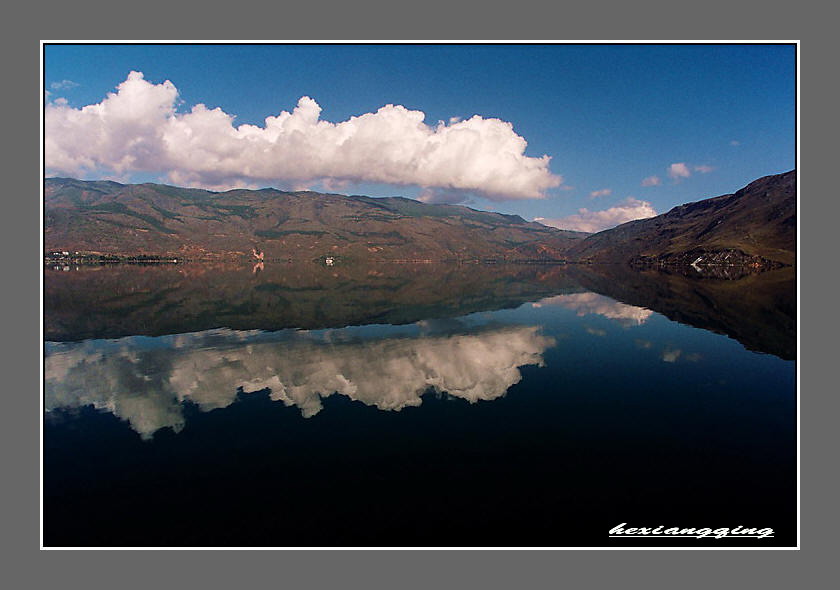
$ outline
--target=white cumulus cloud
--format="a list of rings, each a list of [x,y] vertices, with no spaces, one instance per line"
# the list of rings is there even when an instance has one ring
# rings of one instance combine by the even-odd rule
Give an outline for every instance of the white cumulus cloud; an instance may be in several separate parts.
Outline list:
[[[199,103],[186,113],[177,112],[178,90],[169,80],[156,84],[145,80],[141,72],[133,72],[99,103],[77,108],[58,101],[48,103],[45,112],[45,163],[48,173],[80,175],[86,172],[121,174],[135,172],[166,174],[174,184],[219,188],[273,184],[299,186],[315,182],[372,182],[396,185],[413,185],[450,194],[476,193],[493,200],[544,198],[548,189],[559,186],[563,179],[549,170],[550,156],[526,157],[527,140],[516,134],[510,122],[479,116],[426,125],[423,112],[392,104],[337,123],[320,119],[321,106],[308,95],[300,98],[294,110],[265,118],[264,125],[234,124],[235,116]]]
[[[612,194],[612,190],[608,188],[597,190],[596,190],[589,193],[590,198],[596,198],[604,196],[608,196]]]
[[[641,185],[646,187],[649,186],[656,186],[661,185],[661,178],[655,174],[651,176],[647,177],[642,180]]]
[[[596,232],[616,226],[629,221],[653,217],[658,214],[650,203],[629,197],[614,207],[605,210],[591,211],[585,208],[579,209],[577,214],[557,219],[535,219],[542,224],[563,229],[587,232]]]
[[[677,181],[683,178],[687,178],[691,176],[691,172],[689,168],[686,163],[673,163],[669,166],[668,171],[668,176],[673,179]]]

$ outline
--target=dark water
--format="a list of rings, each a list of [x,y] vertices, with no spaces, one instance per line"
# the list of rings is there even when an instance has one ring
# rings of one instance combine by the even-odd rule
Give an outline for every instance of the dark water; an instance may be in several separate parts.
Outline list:
[[[788,546],[796,544],[796,457],[795,292],[792,272],[767,273],[738,281],[717,281],[557,267],[398,267],[335,269],[267,265],[264,269],[217,267],[117,267],[45,272],[44,542],[46,546]],[[609,538],[609,530],[622,522],[628,527],[773,528],[772,538]]]

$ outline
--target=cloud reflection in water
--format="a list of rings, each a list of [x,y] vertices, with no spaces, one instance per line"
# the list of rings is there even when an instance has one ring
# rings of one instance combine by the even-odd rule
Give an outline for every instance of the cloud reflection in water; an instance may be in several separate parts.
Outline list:
[[[591,314],[595,314],[618,321],[624,327],[637,326],[645,323],[653,314],[651,310],[619,302],[608,297],[591,292],[552,296],[531,305],[535,307],[540,307],[548,305],[557,305],[576,312],[579,317]]]
[[[204,412],[233,404],[240,389],[247,394],[269,388],[271,399],[299,409],[304,417],[312,417],[322,409],[322,399],[336,393],[381,409],[396,411],[423,403],[421,397],[429,389],[473,402],[499,398],[521,379],[520,366],[543,364],[543,352],[554,344],[554,340],[541,334],[536,326],[506,326],[463,329],[456,333],[407,333],[396,329],[397,336],[364,338],[351,329],[316,332],[287,331],[275,332],[216,330],[155,338],[138,336],[111,340],[94,340],[72,343],[47,343],[45,355],[45,408],[47,412],[91,405],[125,420],[146,440],[159,429],[169,427],[178,433],[185,425],[182,402],[191,401]],[[424,324],[414,327],[428,331]]]

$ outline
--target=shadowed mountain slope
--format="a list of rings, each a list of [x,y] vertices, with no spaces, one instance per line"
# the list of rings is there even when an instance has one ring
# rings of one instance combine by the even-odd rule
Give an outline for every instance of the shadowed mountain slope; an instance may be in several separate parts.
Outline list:
[[[701,258],[697,265],[714,265],[737,264],[766,267],[794,264],[796,247],[796,170],[782,174],[764,177],[733,193],[679,206],[660,216],[629,222],[592,235],[572,246],[568,254],[569,259],[584,262],[629,263],[633,265],[689,265]]]

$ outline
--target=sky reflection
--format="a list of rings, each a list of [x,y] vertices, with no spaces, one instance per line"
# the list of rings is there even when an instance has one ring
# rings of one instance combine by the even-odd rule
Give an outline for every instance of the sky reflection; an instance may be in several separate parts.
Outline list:
[[[239,391],[249,393],[270,389],[270,399],[299,408],[303,417],[312,417],[323,409],[322,399],[336,393],[382,410],[395,411],[422,404],[422,394],[431,390],[474,402],[499,398],[521,379],[520,366],[543,364],[543,352],[555,344],[552,338],[542,335],[536,326],[465,327],[452,323],[460,332],[440,333],[441,327],[418,324],[413,334],[406,327],[388,330],[371,338],[364,337],[364,330],[350,328],[316,332],[294,331],[275,332],[216,330],[160,337],[129,337],[113,340],[91,340],[74,343],[47,343],[45,357],[45,407],[48,413],[91,405],[127,421],[145,440],[167,426],[177,432],[185,426],[182,402],[193,402],[203,411],[227,407],[235,401]]]
[[[532,304],[533,307],[552,306],[559,306],[574,311],[581,317],[586,315],[595,314],[618,321],[624,327],[644,324],[653,314],[651,310],[619,302],[605,296],[590,292],[552,296]]]

